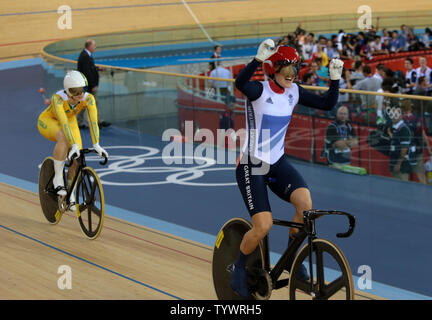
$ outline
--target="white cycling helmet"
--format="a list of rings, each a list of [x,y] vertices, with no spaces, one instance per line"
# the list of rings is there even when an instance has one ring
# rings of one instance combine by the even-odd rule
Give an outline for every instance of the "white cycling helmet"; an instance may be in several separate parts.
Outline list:
[[[70,71],[65,75],[64,80],[64,88],[68,95],[73,96],[73,95],[69,90],[69,89],[74,88],[82,88],[87,87],[88,83],[86,78],[81,72],[73,70],[75,71]]]

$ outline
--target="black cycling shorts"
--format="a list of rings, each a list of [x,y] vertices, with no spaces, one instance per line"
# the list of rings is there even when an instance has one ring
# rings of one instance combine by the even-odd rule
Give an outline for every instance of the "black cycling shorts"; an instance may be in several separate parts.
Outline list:
[[[239,162],[236,169],[236,175],[237,183],[248,211],[251,216],[262,211],[271,211],[270,204],[268,198],[267,186],[278,196],[282,199],[289,202],[291,193],[298,188],[309,188],[300,173],[289,163],[288,157],[284,154],[274,165],[267,165],[268,170],[261,170],[263,164],[260,160],[243,155],[243,157]],[[255,174],[260,171],[267,172],[262,174]]]

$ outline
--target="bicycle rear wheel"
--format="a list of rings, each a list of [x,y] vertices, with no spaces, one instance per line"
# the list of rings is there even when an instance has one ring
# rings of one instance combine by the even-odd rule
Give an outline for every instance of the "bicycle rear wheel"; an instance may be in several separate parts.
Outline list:
[[[85,167],[81,170],[76,189],[76,211],[81,229],[87,238],[92,240],[97,238],[100,234],[103,226],[104,216],[104,196],[102,186],[98,176],[94,170],[90,167]]]
[[[327,300],[331,299],[338,300],[354,300],[354,289],[352,275],[348,262],[340,249],[336,245],[329,241],[324,239],[315,239],[313,242],[313,260],[314,276],[313,283],[314,289],[317,293],[316,297],[312,297],[310,289],[311,285],[311,281],[304,281],[298,278],[299,271],[303,263],[310,274],[309,265],[309,245],[307,244],[300,250],[295,259],[290,272],[290,280],[288,286],[289,294],[291,300],[308,299]],[[324,266],[331,269],[324,271]]]
[[[58,209],[58,205],[56,191],[55,193],[53,184],[54,172],[54,159],[51,157],[46,157],[43,162],[40,169],[38,181],[39,197],[41,207],[45,217],[49,223],[54,225],[59,223],[62,217],[62,213]]]
[[[214,247],[212,265],[212,270],[213,282],[217,297],[221,300],[244,300],[257,299],[257,294],[268,298],[266,294],[268,290],[264,290],[261,294],[258,288],[263,280],[262,274],[264,266],[264,252],[262,242],[248,258],[246,269],[247,268],[249,288],[257,287],[258,290],[251,290],[252,295],[245,298],[240,296],[231,289],[231,266],[237,258],[241,242],[244,234],[252,228],[251,223],[243,218],[233,218],[224,224],[219,233]]]

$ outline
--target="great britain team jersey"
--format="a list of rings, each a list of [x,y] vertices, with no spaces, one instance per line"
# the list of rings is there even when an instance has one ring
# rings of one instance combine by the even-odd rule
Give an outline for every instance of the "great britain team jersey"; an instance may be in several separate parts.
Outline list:
[[[245,111],[246,121],[246,136],[242,151],[266,163],[273,164],[279,160],[284,153],[284,144],[286,131],[291,120],[294,108],[298,103],[304,106],[324,110],[331,110],[337,102],[339,93],[339,80],[331,80],[329,90],[323,95],[318,95],[308,91],[301,86],[294,83],[290,88],[283,88],[277,84],[274,80],[262,81],[250,81],[256,70],[261,64],[258,60],[254,59],[242,69],[236,78],[235,85],[246,97]]]
[[[273,164],[284,154],[284,142],[287,129],[292,117],[293,111],[299,99],[299,90],[297,85],[293,84],[291,88],[285,89],[283,93],[276,93],[271,89],[268,81],[262,81],[263,88],[261,96],[256,100],[252,101],[246,100],[245,112],[246,120],[246,136],[242,151],[266,163]]]

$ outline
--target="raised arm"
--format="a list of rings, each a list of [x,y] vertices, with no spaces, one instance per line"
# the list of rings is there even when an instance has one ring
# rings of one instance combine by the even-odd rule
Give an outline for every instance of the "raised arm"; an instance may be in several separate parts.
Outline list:
[[[236,78],[235,83],[236,88],[242,92],[251,102],[257,99],[261,96],[263,89],[262,84],[258,81],[249,81],[259,66],[261,62],[260,62],[255,59],[253,59],[246,67],[242,69]]]
[[[331,110],[336,104],[338,99],[339,93],[339,80],[332,80],[330,84],[330,88],[329,89],[324,96],[320,96],[309,91],[299,86],[299,104],[309,107],[317,109],[326,110]]]
[[[343,62],[339,59],[332,59],[329,65],[330,80],[330,87],[324,96],[319,96],[308,91],[300,86],[299,87],[299,103],[305,106],[318,109],[327,110],[331,110],[336,104],[338,99],[339,93],[339,83],[341,76],[343,68]]]
[[[259,45],[257,54],[253,60],[244,68],[240,72],[235,80],[235,84],[236,88],[240,90],[251,102],[257,99],[262,95],[263,88],[262,84],[258,81],[250,81],[253,75],[260,64],[274,54],[275,50],[275,46],[274,41],[270,39],[266,39]]]

